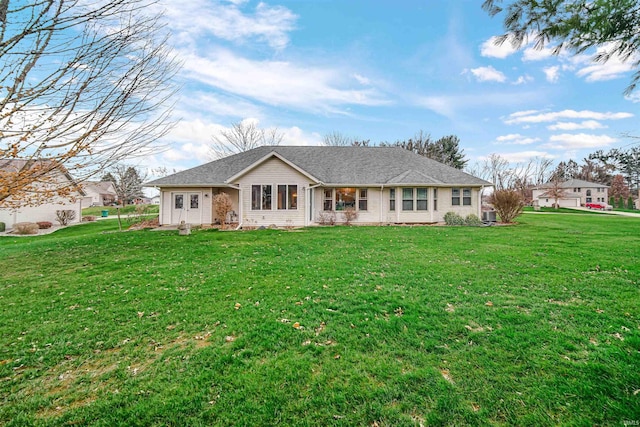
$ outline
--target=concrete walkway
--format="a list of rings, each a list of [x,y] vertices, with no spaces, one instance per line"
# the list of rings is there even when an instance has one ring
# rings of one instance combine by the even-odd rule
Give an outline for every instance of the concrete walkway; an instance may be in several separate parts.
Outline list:
[[[615,211],[616,210],[610,211],[605,211],[593,209],[589,209],[585,207],[567,207],[567,209],[570,209],[580,211],[592,212],[606,214],[611,214],[615,215],[624,216],[635,217],[640,218],[640,212],[638,213],[627,212]]]

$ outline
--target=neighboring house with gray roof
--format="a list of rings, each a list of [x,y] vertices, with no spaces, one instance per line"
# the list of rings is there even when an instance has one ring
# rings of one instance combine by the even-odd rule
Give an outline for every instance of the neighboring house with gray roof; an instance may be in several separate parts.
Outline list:
[[[558,200],[559,207],[579,207],[592,202],[608,203],[608,186],[601,184],[578,179],[571,179],[561,183],[559,186],[564,190],[564,197]],[[533,204],[544,207],[553,207],[555,200],[549,193],[549,189],[553,187],[553,183],[547,183],[533,189],[532,194]]]
[[[178,224],[182,221],[192,224],[212,224],[218,222],[213,210],[212,199],[218,193],[225,192],[231,196],[235,209],[228,221],[237,222],[239,226],[302,226],[319,224],[325,215],[335,213],[337,222],[342,222],[341,211],[350,208],[357,210],[358,218],[352,222],[361,224],[428,223],[442,222],[446,212],[453,211],[463,216],[470,214],[481,215],[480,190],[493,184],[438,162],[397,147],[264,146],[218,160],[149,182],[145,186],[158,188],[160,192],[160,221],[161,225]]]
[[[48,159],[27,160],[23,159],[0,159],[0,184],[15,182],[20,179],[21,173],[26,170],[42,170],[41,174],[34,172],[28,190],[23,192],[19,197],[9,197],[0,203],[0,222],[5,223],[7,229],[11,229],[16,223],[25,222],[49,221],[56,225],[57,210],[70,210],[75,212],[75,218],[69,223],[78,223],[81,219],[82,198],[86,195],[78,184],[72,178],[64,167]]]
[[[86,195],[83,201],[83,206],[107,206],[111,205],[117,201],[117,193],[114,182],[108,181],[88,181],[83,183],[82,187]]]

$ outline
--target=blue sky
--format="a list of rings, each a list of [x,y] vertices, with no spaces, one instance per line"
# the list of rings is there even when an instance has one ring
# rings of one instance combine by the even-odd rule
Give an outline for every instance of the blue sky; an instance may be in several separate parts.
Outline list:
[[[595,150],[627,146],[634,142],[624,134],[639,135],[640,92],[627,98],[622,93],[630,81],[631,67],[615,58],[605,65],[592,64],[590,55],[550,55],[548,50],[539,51],[527,46],[515,52],[508,43],[497,48],[491,38],[502,33],[501,18],[490,18],[480,7],[481,1],[463,0],[454,1],[300,0],[245,1],[193,0],[186,2],[162,0],[173,35],[170,45],[185,64],[179,77],[181,89],[175,113],[182,120],[165,139],[169,149],[146,161],[148,165],[180,170],[211,161],[208,149],[212,136],[237,121],[254,120],[263,128],[276,127],[285,134],[283,145],[319,145],[326,134],[337,131],[346,136],[375,142],[408,139],[422,129],[434,138],[456,134],[471,164],[495,152],[515,163],[537,156],[561,160],[581,160]]]

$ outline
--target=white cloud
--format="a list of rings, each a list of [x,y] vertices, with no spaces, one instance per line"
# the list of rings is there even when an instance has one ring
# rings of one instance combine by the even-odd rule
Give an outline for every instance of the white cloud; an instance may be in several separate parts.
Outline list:
[[[532,110],[531,111],[517,112],[510,115],[508,119],[504,120],[504,123],[510,124],[554,122],[563,119],[570,119],[574,120],[578,119],[605,120],[618,120],[633,117],[633,114],[624,112],[620,112],[616,113],[608,112],[603,113],[586,110],[581,111],[569,110],[565,110],[557,112],[552,112],[542,113]]]
[[[549,139],[550,143],[542,145],[544,148],[568,150],[586,149],[587,148],[591,149],[605,147],[614,143],[618,140],[607,135],[596,135],[580,133],[581,134],[568,134],[552,135]]]
[[[414,102],[415,105],[427,108],[446,117],[455,118],[457,112],[464,110],[474,109],[479,107],[484,108],[491,106],[498,106],[502,108],[510,106],[522,105],[541,100],[542,94],[538,91],[520,91],[515,94],[509,91],[493,91],[489,92],[477,92],[459,95],[438,95],[416,98]],[[519,114],[535,114],[537,110],[526,111],[513,113],[512,117],[517,118]]]
[[[522,75],[524,76],[519,76],[517,80],[512,83],[512,84],[517,85],[529,83],[533,81],[534,80],[533,77],[532,77],[528,75]]]
[[[516,52],[518,49],[513,47],[511,42],[507,39],[504,43],[497,45],[496,43],[497,37],[494,36],[484,42],[481,46],[481,55],[485,57],[501,58],[502,59]]]
[[[559,77],[559,66],[550,66],[552,67],[547,67],[543,69],[544,74],[545,72],[546,79],[548,82],[555,83],[558,81]]]
[[[298,17],[290,10],[281,6],[270,6],[260,1],[252,14],[245,14],[241,9],[245,2],[237,1],[229,3],[217,1],[197,0],[190,0],[185,2],[165,2],[165,11],[169,27],[176,33],[179,40],[193,44],[196,38],[211,35],[226,40],[240,42],[252,39],[261,41],[276,49],[281,49],[287,46],[289,42],[289,34],[295,27],[295,22]]]
[[[353,73],[353,78],[361,84],[364,85],[370,85],[371,83],[370,79],[363,76],[359,74],[355,73],[354,75]]]
[[[487,67],[480,67],[468,70],[476,77],[478,82],[492,81],[499,82],[503,82],[506,80],[506,76],[501,72],[490,66]]]
[[[257,61],[241,57],[230,51],[218,48],[210,50],[207,58],[194,55],[185,58],[184,73],[190,78],[223,91],[276,106],[287,106],[309,111],[340,112],[336,105],[386,105],[391,103],[374,88],[354,89],[347,87],[350,74],[338,69],[307,66],[284,61]]]
[[[289,128],[279,128],[278,130],[284,134],[281,145],[308,146],[320,145],[322,142],[322,136],[316,132],[310,133],[305,132],[297,126],[294,126]]]
[[[604,81],[619,78],[635,69],[633,65],[638,59],[638,55],[633,55],[625,61],[618,55],[616,54],[611,56],[607,62],[603,63],[597,63],[593,62],[593,57],[586,55],[577,55],[571,59],[571,63],[578,68],[576,75],[580,77],[584,77],[587,82]],[[608,43],[596,49],[596,55],[613,51],[616,46],[612,43]]]
[[[552,49],[548,48],[537,49],[534,47],[529,47],[524,50],[522,58],[523,61],[537,61],[547,59],[553,56]]]
[[[630,94],[625,96],[625,99],[631,102],[636,103],[640,103],[640,91],[638,90],[636,90],[636,91]]]
[[[559,122],[553,125],[547,126],[548,130],[568,130],[591,129],[600,129],[608,127],[597,121],[593,120],[587,120],[579,123],[575,122]]]
[[[499,143],[513,145],[528,145],[540,141],[540,138],[536,138],[526,137],[522,135],[518,134],[509,134],[507,135],[500,136],[496,138],[496,142]]]

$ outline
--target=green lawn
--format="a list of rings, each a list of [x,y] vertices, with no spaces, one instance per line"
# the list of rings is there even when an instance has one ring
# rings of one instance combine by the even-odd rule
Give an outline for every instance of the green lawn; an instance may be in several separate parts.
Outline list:
[[[140,210],[144,210],[144,214],[159,214],[159,205],[128,205],[123,207],[119,207],[121,215],[135,214],[137,209]],[[109,207],[102,206],[86,207],[82,211],[83,216],[91,215],[96,216],[101,216],[102,210],[107,210],[109,215],[117,215],[118,207],[109,206]]]
[[[405,426],[457,425],[617,425],[640,421],[640,219],[602,215],[522,215],[517,226],[491,227],[342,227],[240,232],[196,231],[191,236],[178,236],[176,231],[115,232],[118,222],[109,220],[75,226],[42,237],[0,237],[2,272],[0,279],[0,423],[11,426],[42,425],[150,426],[267,425]]]

